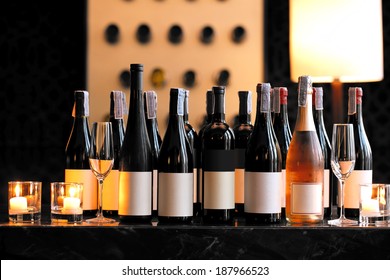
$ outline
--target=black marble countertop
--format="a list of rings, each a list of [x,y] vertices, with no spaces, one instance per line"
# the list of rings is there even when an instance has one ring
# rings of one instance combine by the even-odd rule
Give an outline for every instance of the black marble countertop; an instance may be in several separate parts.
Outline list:
[[[314,259],[390,259],[390,227],[363,227],[359,226],[343,227],[331,227],[325,223],[313,226],[294,226],[283,223],[276,226],[248,226],[238,221],[235,226],[211,225],[204,225],[199,222],[189,225],[157,225],[153,223],[149,225],[123,225],[118,223],[109,225],[97,226],[84,223],[77,225],[66,225],[51,224],[48,216],[43,215],[42,220],[39,224],[16,224],[8,222],[8,215],[3,210],[0,214],[0,259],[41,259],[45,260],[56,259],[86,259],[90,260],[105,259],[156,259],[160,260],[169,259],[255,259],[274,260],[287,259],[291,260]]]

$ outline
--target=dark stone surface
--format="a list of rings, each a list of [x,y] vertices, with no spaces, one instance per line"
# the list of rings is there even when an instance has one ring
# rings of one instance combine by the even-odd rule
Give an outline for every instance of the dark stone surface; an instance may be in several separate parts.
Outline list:
[[[325,225],[311,226],[292,226],[283,224],[276,226],[247,226],[241,221],[235,226],[207,226],[197,222],[190,226],[128,225],[92,226],[87,224],[58,226],[51,224],[47,215],[43,215],[42,224],[18,224],[8,223],[7,216],[3,211],[1,215],[0,232],[0,259],[87,259],[91,260],[110,259],[155,259],[160,260],[171,259],[198,259],[202,260],[213,259],[240,259],[287,260],[370,259],[390,259],[390,227],[383,228],[369,227],[355,227],[339,228]]]

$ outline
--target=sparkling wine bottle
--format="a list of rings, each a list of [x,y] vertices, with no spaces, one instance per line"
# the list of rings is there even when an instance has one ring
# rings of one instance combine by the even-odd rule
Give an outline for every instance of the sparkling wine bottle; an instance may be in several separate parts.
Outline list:
[[[251,91],[238,91],[239,101],[239,108],[238,123],[233,129],[235,137],[236,164],[235,169],[235,211],[237,216],[241,216],[244,212],[244,183],[245,161],[245,155],[249,138],[253,130],[253,126],[251,122],[252,100],[252,95]]]
[[[89,165],[90,132],[88,120],[89,114],[89,95],[88,91],[78,90],[74,92],[74,106],[72,115],[74,119],[73,126],[65,150],[65,182],[76,182],[83,183],[83,214],[86,216],[95,215],[97,210],[97,196],[98,198],[97,182],[96,178],[92,172]]]
[[[129,114],[119,162],[119,207],[118,212],[121,222],[150,223],[152,212],[152,171],[153,157],[146,126],[142,87],[143,85],[143,64],[130,64],[130,101]]]
[[[320,144],[324,159],[324,216],[326,218],[331,218],[331,210],[332,202],[331,200],[332,196],[331,194],[333,177],[333,173],[331,170],[330,156],[331,154],[331,147],[330,143],[325,127],[323,113],[323,91],[322,87],[313,87],[313,93],[312,97],[313,105],[313,116],[317,134]]]
[[[282,158],[278,142],[275,139],[271,118],[270,105],[270,97],[271,87],[269,83],[257,84],[257,107],[256,118],[252,134],[249,139],[245,163],[245,200],[244,210],[247,223],[279,223],[281,219],[281,196],[282,176],[281,172]]]
[[[281,214],[282,218],[285,218],[286,194],[286,160],[287,154],[292,137],[292,135],[289,123],[288,112],[288,89],[285,87],[276,87],[272,89],[273,93],[273,120],[273,126],[276,138],[279,144],[280,149],[282,158],[282,172],[281,205]]]
[[[235,155],[234,146],[235,144],[234,133],[225,120],[225,87],[221,86],[216,86],[212,88],[214,96],[215,103],[212,121],[206,128],[203,134],[202,143],[202,149],[203,195],[202,205],[203,213],[203,221],[207,223],[229,223],[233,222],[234,204],[234,185]]]
[[[176,88],[170,89],[170,101],[168,126],[165,134],[163,140],[158,161],[158,219],[160,223],[187,223],[191,222],[193,214],[194,181],[192,148],[186,134],[183,118],[184,110],[185,90]]]
[[[110,113],[109,120],[112,124],[113,139],[114,153],[114,163],[112,168],[110,172],[104,181],[104,187],[102,207],[103,209],[103,215],[109,217],[118,215],[119,194],[119,156],[123,141],[125,133],[124,122],[123,118],[127,113],[127,109],[126,98],[124,92],[120,91],[110,91]]]
[[[286,218],[288,222],[301,224],[322,222],[323,218],[323,193],[324,171],[324,160],[320,144],[317,136],[312,113],[312,84],[310,76],[300,76],[298,86],[298,110],[296,123],[292,138],[287,155],[286,164]]]
[[[362,102],[363,90],[359,87],[350,87],[348,93],[348,123],[353,124],[354,130],[355,147],[356,155],[355,167],[350,176],[346,179],[345,184],[344,200],[345,214],[346,217],[355,220],[359,218],[359,214],[360,184],[368,184],[372,183],[373,173],[372,167],[373,167],[372,151],[365,131],[363,119]],[[340,203],[338,203],[339,207]]]
[[[157,114],[157,93],[154,91],[144,91],[144,96],[145,112],[148,135],[150,142],[152,150],[153,158],[153,175],[152,179],[153,183],[153,216],[157,216],[157,200],[158,168],[157,168],[159,152],[161,147],[162,141],[159,132],[158,127]]]
[[[200,202],[198,195],[198,190],[200,187],[198,181],[198,163],[197,156],[200,144],[199,136],[196,131],[190,123],[189,120],[189,90],[184,90],[185,94],[183,112],[184,127],[192,152],[193,158],[194,178],[193,195],[194,193],[193,210],[194,216],[198,216],[200,211],[201,211]]]

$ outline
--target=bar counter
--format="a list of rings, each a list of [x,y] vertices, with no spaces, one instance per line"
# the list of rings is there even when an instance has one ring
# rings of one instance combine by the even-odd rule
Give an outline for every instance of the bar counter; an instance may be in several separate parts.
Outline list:
[[[8,221],[7,210],[1,209],[0,216],[0,259],[17,259],[70,260],[84,259],[93,260],[108,259],[159,259],[262,259],[266,260],[339,259],[390,259],[390,227],[364,227],[360,226],[344,227],[331,227],[325,223],[314,226],[292,226],[285,223],[275,226],[248,226],[239,220],[235,226],[211,225],[204,225],[197,220],[191,225],[157,225],[153,222],[149,225],[123,225],[119,223],[109,225],[97,226],[84,223],[77,225],[66,225],[51,224],[49,215],[47,210],[42,212],[42,221],[38,224],[15,224]]]

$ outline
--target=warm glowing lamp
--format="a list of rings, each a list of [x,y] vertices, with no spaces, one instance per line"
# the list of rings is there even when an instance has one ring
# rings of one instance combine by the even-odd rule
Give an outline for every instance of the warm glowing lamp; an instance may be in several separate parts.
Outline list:
[[[322,83],[332,82],[333,99],[332,97],[333,122],[341,122],[344,115],[343,108],[342,83],[370,82],[383,80],[383,46],[382,9],[381,0],[290,0],[290,56],[291,80],[297,82],[300,75],[310,75],[313,82]]]

